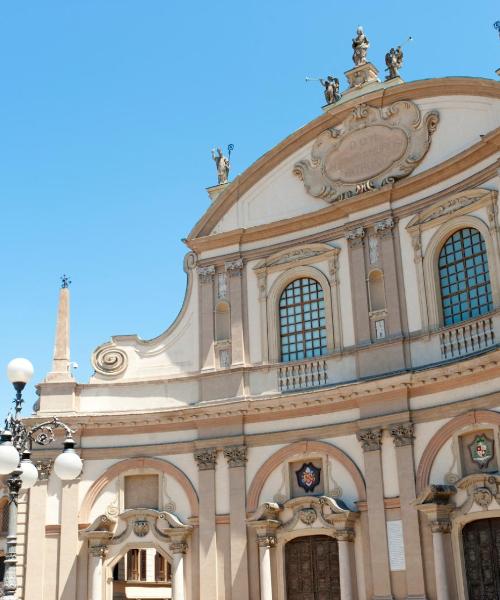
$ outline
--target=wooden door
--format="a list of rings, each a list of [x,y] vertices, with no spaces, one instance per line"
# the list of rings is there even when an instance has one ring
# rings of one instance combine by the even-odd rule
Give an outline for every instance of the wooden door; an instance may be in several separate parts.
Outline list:
[[[338,555],[338,545],[336,540],[327,536],[308,536],[294,539],[285,545],[286,595],[287,600],[340,600],[339,568]]]
[[[500,519],[483,519],[467,524],[463,530],[463,541],[466,576],[469,600],[498,600],[500,596]]]

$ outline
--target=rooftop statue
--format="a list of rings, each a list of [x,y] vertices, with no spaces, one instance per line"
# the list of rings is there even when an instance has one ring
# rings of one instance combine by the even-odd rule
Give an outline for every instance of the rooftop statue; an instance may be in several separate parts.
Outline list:
[[[364,32],[363,27],[359,26],[357,29],[357,33],[356,37],[352,41],[352,47],[354,51],[353,56],[353,61],[356,67],[367,63],[366,59],[367,51],[370,45],[369,41]]]
[[[390,80],[400,76],[398,71],[401,67],[403,62],[403,52],[401,46],[398,46],[396,49],[392,48],[385,54],[386,70],[390,73],[386,76],[386,80]]]
[[[217,155],[214,149],[211,150],[213,160],[216,164],[218,180],[218,185],[227,184],[228,180],[230,168],[230,153],[232,149],[232,144],[228,148],[228,157],[224,156],[221,147],[217,148]]]
[[[320,78],[319,80],[321,84],[324,88],[324,93],[327,104],[331,104],[337,102],[341,97],[339,90],[340,85],[338,78],[334,78],[333,76],[329,75],[326,80]]]

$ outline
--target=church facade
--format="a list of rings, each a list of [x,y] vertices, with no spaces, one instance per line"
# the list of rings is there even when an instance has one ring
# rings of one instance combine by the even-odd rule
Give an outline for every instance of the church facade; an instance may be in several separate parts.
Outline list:
[[[95,372],[88,384],[76,383],[70,372],[68,331],[69,289],[62,289],[53,369],[39,386],[40,398],[33,421],[56,414],[72,425],[85,468],[76,483],[63,484],[50,474],[53,450],[35,451],[41,479],[19,505],[19,597],[28,600],[113,600],[150,598],[184,600],[492,600],[500,597],[500,350],[500,251],[499,200],[500,84],[491,80],[457,77],[404,83],[396,72],[384,83],[362,51],[348,75],[349,87],[342,97],[330,90],[322,114],[278,144],[233,181],[209,188],[210,206],[188,236],[185,262],[188,292],[176,321],[154,340],[118,335],[96,349],[92,357]]]

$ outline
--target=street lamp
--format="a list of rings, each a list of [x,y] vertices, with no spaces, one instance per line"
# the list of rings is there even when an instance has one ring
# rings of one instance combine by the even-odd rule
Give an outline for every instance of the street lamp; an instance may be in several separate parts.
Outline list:
[[[54,460],[54,470],[57,476],[64,481],[75,480],[82,471],[82,461],[74,449],[75,443],[72,437],[73,430],[56,417],[28,428],[21,420],[21,413],[23,404],[22,391],[33,375],[33,366],[27,359],[17,358],[11,361],[7,367],[7,374],[16,392],[13,408],[6,419],[4,431],[0,434],[0,475],[8,475],[7,483],[8,493],[8,528],[4,583],[2,600],[15,600],[17,585],[16,569],[17,563],[16,547],[17,541],[17,510],[19,491],[32,488],[38,478],[38,472],[31,460],[31,454],[33,443],[43,446],[51,444],[55,440],[54,429],[63,428],[66,436],[63,452]]]

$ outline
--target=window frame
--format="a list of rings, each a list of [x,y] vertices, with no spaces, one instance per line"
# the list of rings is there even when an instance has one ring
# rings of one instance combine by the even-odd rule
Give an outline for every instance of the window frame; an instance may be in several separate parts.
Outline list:
[[[425,294],[427,300],[428,322],[429,330],[458,327],[463,323],[477,320],[495,312],[499,305],[498,272],[498,260],[495,255],[494,247],[490,229],[482,219],[476,216],[468,214],[456,217],[441,225],[433,234],[427,244],[423,258],[423,263]],[[448,238],[457,231],[466,228],[472,228],[478,230],[485,242],[489,269],[493,305],[491,310],[477,317],[449,325],[444,325],[444,320],[438,262],[441,250]]]

